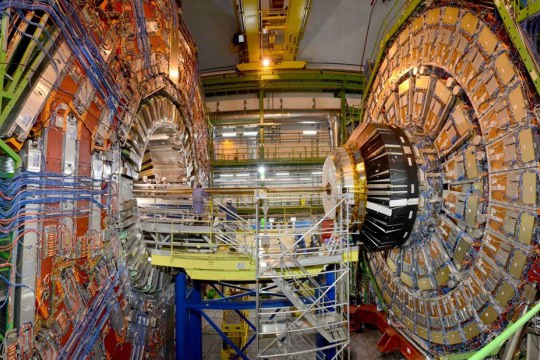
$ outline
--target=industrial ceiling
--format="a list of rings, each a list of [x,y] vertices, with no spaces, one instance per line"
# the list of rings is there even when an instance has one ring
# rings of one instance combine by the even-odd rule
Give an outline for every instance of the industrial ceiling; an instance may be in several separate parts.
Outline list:
[[[307,68],[318,68],[352,70],[360,70],[360,66],[365,62],[375,46],[378,33],[381,26],[392,22],[396,19],[386,17],[392,8],[402,8],[403,1],[338,0],[334,1],[313,0],[307,2],[309,9],[305,30],[299,44],[296,60],[307,62]],[[183,16],[198,48],[199,58],[199,68],[202,74],[210,72],[233,69],[239,62],[238,47],[234,46],[232,40],[240,25],[235,12],[235,0],[209,0],[205,1],[187,0],[182,3]],[[266,6],[267,1],[262,1],[262,8]]]

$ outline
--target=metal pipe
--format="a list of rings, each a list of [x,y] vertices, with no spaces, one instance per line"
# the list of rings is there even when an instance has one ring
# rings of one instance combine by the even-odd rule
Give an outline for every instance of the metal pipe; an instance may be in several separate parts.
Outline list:
[[[332,114],[337,115],[339,111],[335,110],[303,110],[299,111],[289,110],[284,111],[280,110],[264,110],[264,120],[280,120],[281,122],[292,121],[297,121],[302,119],[313,120],[316,118],[322,122],[327,122],[327,116]],[[214,113],[214,117],[212,120],[220,125],[228,125],[226,121],[231,121],[230,125],[233,125],[241,121],[245,122],[260,123],[260,110],[252,110],[250,111],[241,111],[218,113]]]
[[[503,360],[510,360],[512,359],[524,329],[524,327],[520,327],[516,332],[511,338],[503,354],[502,359]],[[522,316],[528,312],[529,306],[530,305],[526,304],[523,309]]]
[[[499,335],[483,348],[470,357],[469,360],[481,360],[492,354],[496,350],[500,348],[508,338],[510,338],[513,334],[519,330],[535,315],[540,311],[540,301],[534,307],[521,317],[514,323],[508,327]]]
[[[329,113],[327,116],[327,120],[329,125],[330,131],[330,137],[331,143],[330,143],[332,150],[333,150],[340,146],[340,127],[339,116],[335,113]]]

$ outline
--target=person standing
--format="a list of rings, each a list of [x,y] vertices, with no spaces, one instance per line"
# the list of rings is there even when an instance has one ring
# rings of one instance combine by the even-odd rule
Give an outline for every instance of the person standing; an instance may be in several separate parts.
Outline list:
[[[225,207],[224,205],[223,210],[225,213],[226,217],[226,221],[236,221],[238,217],[238,211],[236,207],[233,204],[231,199],[227,199]]]
[[[192,193],[193,209],[195,216],[198,220],[202,220],[202,215],[204,212],[204,198],[208,195],[202,187],[202,186],[199,182],[195,188],[194,188]]]

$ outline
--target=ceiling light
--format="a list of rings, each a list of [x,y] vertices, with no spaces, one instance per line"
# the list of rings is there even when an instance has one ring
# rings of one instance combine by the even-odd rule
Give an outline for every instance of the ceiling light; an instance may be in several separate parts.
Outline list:
[[[303,135],[316,135],[317,133],[317,131],[315,130],[304,130],[303,133]]]
[[[279,176],[288,176],[291,174],[288,172],[278,172],[274,175]]]
[[[236,177],[248,177],[251,175],[248,173],[240,173],[236,174]]]
[[[310,173],[313,175],[322,175],[323,172],[321,171],[315,171]]]
[[[257,131],[250,131],[248,132],[244,132],[243,135],[246,136],[255,136],[257,135]]]
[[[220,177],[232,177],[235,175],[231,174],[220,174]]]
[[[271,62],[269,58],[263,58],[262,61],[262,65],[265,67],[271,66],[270,65]]]
[[[226,133],[222,133],[222,136],[225,137],[235,137],[237,134],[234,132],[228,132]]]
[[[304,124],[317,124],[317,122],[315,121],[302,121],[299,123]]]

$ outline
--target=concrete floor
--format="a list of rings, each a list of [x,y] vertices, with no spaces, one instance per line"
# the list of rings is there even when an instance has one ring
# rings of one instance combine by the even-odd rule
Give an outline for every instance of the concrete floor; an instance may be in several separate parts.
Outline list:
[[[400,353],[381,354],[377,348],[377,344],[382,334],[377,330],[365,329],[362,333],[351,333],[351,344],[350,348],[351,360],[400,360],[405,359]],[[203,360],[219,360],[222,346],[222,339],[216,332],[207,322],[203,320]],[[216,323],[221,324],[221,311],[205,311]],[[255,357],[254,351],[248,349],[247,356],[251,359]]]
[[[399,352],[395,352],[387,354],[381,354],[377,348],[377,343],[381,337],[381,334],[378,330],[366,329],[360,333],[351,333],[351,360],[376,360],[380,359],[389,360],[400,360],[405,359]]]

